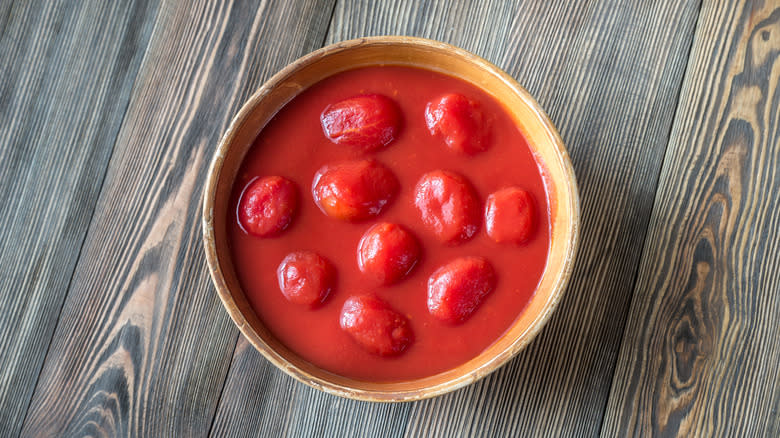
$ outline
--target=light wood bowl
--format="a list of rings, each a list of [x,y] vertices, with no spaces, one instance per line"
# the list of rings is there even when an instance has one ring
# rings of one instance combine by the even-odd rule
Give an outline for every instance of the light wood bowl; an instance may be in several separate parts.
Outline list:
[[[549,318],[561,298],[571,273],[578,243],[579,201],[574,173],[566,150],[555,128],[537,102],[512,77],[478,56],[441,42],[409,37],[377,37],[347,41],[322,48],[295,61],[270,79],[250,98],[235,117],[219,144],[210,167],[203,205],[203,238],[210,272],[220,298],[235,324],[252,345],[278,368],[305,384],[332,394],[355,399],[386,402],[419,400],[452,391],[481,379],[507,362],[530,342]],[[353,380],[323,370],[307,362],[280,343],[267,329],[251,307],[238,281],[227,244],[226,212],[232,187],[243,159],[259,133],[276,112],[307,87],[335,73],[359,67],[381,64],[414,66],[454,76],[474,84],[501,102],[523,132],[543,171],[550,203],[551,243],[547,263],[537,290],[527,307],[503,336],[475,358],[453,369],[430,377],[393,383],[375,383]]]

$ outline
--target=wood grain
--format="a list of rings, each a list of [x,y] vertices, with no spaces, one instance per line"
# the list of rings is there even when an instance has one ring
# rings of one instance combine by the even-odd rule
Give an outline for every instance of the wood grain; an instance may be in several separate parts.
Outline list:
[[[324,38],[331,4],[312,2],[226,2],[204,1],[197,4],[170,2],[162,4],[115,149],[94,216],[23,429],[23,436],[84,435],[202,436],[208,433],[238,334],[214,293],[205,266],[200,231],[201,186],[210,157],[229,120],[245,98],[268,75],[300,55],[319,46]],[[320,14],[319,7],[327,7],[328,14]]]
[[[780,274],[780,30],[780,3],[773,1],[709,1],[704,4],[663,170],[616,372],[604,423],[603,436],[692,436],[775,437],[780,435]]]
[[[18,436],[40,371],[91,219],[115,140],[121,124],[157,9],[157,0],[118,2],[87,1],[79,2],[0,2],[0,185],[0,310],[0,436]]]
[[[327,38],[329,42],[365,35],[406,34],[443,40],[476,52],[516,76],[547,109],[569,147],[578,175],[583,205],[582,247],[572,283],[556,315],[540,337],[508,366],[479,383],[441,398],[402,405],[372,405],[328,396],[279,376],[243,339],[239,342],[214,425],[214,435],[290,435],[401,436],[593,436],[599,432],[632,288],[653,201],[654,191],[671,124],[698,10],[696,2],[659,3],[650,6],[641,2],[530,2],[516,5],[502,2],[451,3],[450,2],[338,2]],[[276,401],[275,394],[289,394],[282,404]]]
[[[47,436],[58,435],[237,436],[596,436],[780,436],[780,407],[780,214],[780,15],[778,1],[705,1],[697,25],[698,1],[482,2],[407,1],[383,2],[314,0],[180,3],[130,0],[123,2],[0,2],[0,305],[0,436]],[[199,226],[200,191],[209,158],[228,120],[256,86],[291,60],[327,42],[379,34],[407,34],[444,40],[478,53],[515,75],[547,109],[570,149],[579,178],[583,210],[582,246],[572,284],[554,319],[526,351],[488,379],[444,397],[418,403],[383,405],[334,398],[293,381],[261,358],[234,329],[214,294],[203,260]],[[677,97],[687,59],[687,76]]]

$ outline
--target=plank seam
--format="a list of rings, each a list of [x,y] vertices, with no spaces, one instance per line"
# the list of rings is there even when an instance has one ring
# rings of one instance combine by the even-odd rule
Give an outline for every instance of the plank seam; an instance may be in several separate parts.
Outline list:
[[[231,358],[229,365],[221,386],[219,395],[216,401],[214,412],[207,434],[204,436],[211,437],[213,429],[221,403],[224,394],[224,390],[231,371],[235,362],[235,355],[238,343],[241,337],[240,331],[236,336],[233,348],[229,357]]]
[[[639,273],[648,243],[648,237],[650,224],[648,220],[648,225],[645,232],[645,237],[642,241],[642,246],[639,260],[634,269],[631,291],[632,292],[626,314],[623,320],[623,327],[621,335],[621,339],[617,349],[618,353],[613,361],[612,377],[608,394],[603,403],[602,416],[599,428],[598,437],[603,436],[603,429],[606,418],[607,410],[615,384],[615,376],[617,372],[617,366],[623,346],[626,341],[626,325],[629,311],[633,306],[636,296],[636,290]],[[706,0],[700,0],[698,4],[698,10],[696,14],[696,22],[693,28],[693,34],[690,40],[686,58],[686,66],[684,71],[680,78],[678,89],[677,103],[667,133],[667,144],[663,151],[663,155],[661,159],[661,164],[658,168],[655,184],[657,190],[667,157],[668,152],[671,140],[671,134],[674,128],[681,106],[683,84],[693,66],[690,65],[691,52],[696,39],[696,32],[699,27],[702,13],[702,3]],[[657,197],[654,195],[651,206],[650,213],[650,218],[655,210]]]
[[[57,320],[54,330],[49,338],[44,359],[40,364],[32,395],[28,401],[22,421],[18,436],[21,437],[28,418],[31,404],[38,389],[41,375],[45,365],[48,360],[51,347],[61,320],[62,312],[65,303],[71,292],[72,283],[79,264],[86,241],[95,218],[95,211],[103,190],[104,185],[122,128],[124,125],[130,103],[138,82],[138,73],[146,60],[150,44],[157,28],[158,17],[159,17],[160,6],[159,3],[154,14],[154,21],[155,25],[152,30],[143,50],[143,56],[133,77],[129,95],[122,112],[122,119],[118,126],[107,162],[100,180],[100,187],[94,200],[91,204],[91,212],[89,222],[83,236],[71,274],[67,283],[66,292],[60,304],[57,314]]]
[[[6,16],[4,17],[5,19],[1,22],[5,24],[3,26],[0,30],[0,38],[1,38],[6,35],[5,34],[6,29],[10,20],[12,6],[8,8]]]
[[[328,21],[328,26],[324,33],[322,40],[321,39],[320,47],[324,47],[328,38],[333,24],[333,20],[335,15],[336,5],[338,4],[338,0],[334,0],[332,8],[330,13],[330,17]]]

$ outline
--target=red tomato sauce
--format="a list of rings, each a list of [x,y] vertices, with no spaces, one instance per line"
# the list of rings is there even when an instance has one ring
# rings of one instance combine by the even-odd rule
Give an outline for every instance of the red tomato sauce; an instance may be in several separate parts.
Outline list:
[[[470,83],[432,71],[400,66],[376,66],[343,72],[319,82],[292,100],[268,123],[245,158],[234,185],[228,222],[229,243],[238,278],[256,313],[272,333],[291,350],[318,367],[346,377],[377,382],[404,380],[429,376],[451,369],[473,358],[498,339],[518,317],[534,293],[545,266],[549,244],[549,215],[548,200],[539,167],[518,127],[497,101]],[[444,244],[424,226],[414,200],[415,185],[423,174],[440,169],[455,172],[467,178],[474,187],[483,210],[489,194],[512,185],[524,189],[534,198],[538,215],[533,235],[522,245],[495,242],[487,235],[484,216],[474,237],[458,245]],[[368,158],[376,159],[392,170],[400,183],[399,195],[376,217],[357,222],[347,222],[325,216],[312,199],[313,176],[323,165]],[[371,152],[331,142],[323,132],[319,115],[331,104],[357,95],[380,94],[395,100],[404,118],[393,142]],[[428,279],[438,268],[461,256],[486,258],[495,270],[496,288],[465,322],[454,326],[433,317],[426,306]],[[387,358],[364,350],[339,324],[340,313],[348,297],[372,292],[408,319],[415,341],[401,354]],[[379,222],[398,223],[413,233],[421,247],[421,258],[406,278],[388,285],[378,285],[377,280],[360,272],[357,260],[358,245],[365,231]],[[248,235],[239,224],[237,208],[242,191],[254,178],[280,175],[297,185],[299,205],[289,227],[276,236],[263,238]],[[458,93],[480,103],[490,127],[489,148],[472,155],[456,152],[428,130],[425,117],[427,103],[449,93]],[[316,252],[330,261],[337,271],[336,284],[323,304],[315,308],[293,304],[280,292],[276,269],[289,253],[306,250]]]

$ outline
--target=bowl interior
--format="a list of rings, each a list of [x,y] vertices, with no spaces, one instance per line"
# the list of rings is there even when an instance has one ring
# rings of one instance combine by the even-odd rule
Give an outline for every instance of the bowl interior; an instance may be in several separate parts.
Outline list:
[[[570,274],[577,245],[579,212],[576,184],[573,171],[565,149],[554,127],[538,105],[513,79],[491,64],[472,54],[440,42],[406,37],[381,37],[349,41],[324,48],[305,56],[278,73],[250,98],[236,117],[220,143],[211,166],[204,201],[204,241],[213,280],[226,309],[246,338],[269,360],[282,370],[306,384],[340,396],[373,401],[402,401],[426,398],[456,389],[483,377],[508,360],[528,343],[548,318],[560,298]],[[383,64],[414,66],[454,76],[477,85],[501,103],[523,132],[539,163],[547,187],[551,228],[551,243],[546,267],[537,290],[526,308],[507,332],[477,357],[453,369],[427,378],[391,383],[357,381],[333,374],[315,367],[289,350],[270,333],[256,315],[244,294],[236,276],[227,242],[226,213],[233,184],[245,155],[262,129],[278,110],[303,90],[323,79],[339,72],[363,66]]]

